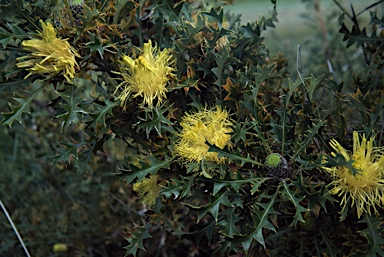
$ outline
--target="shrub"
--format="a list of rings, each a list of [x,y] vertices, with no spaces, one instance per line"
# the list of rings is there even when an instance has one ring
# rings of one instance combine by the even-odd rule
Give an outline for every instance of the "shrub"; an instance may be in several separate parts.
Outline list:
[[[207,255],[288,256],[348,256],[362,254],[369,256],[383,255],[382,225],[384,176],[382,151],[383,79],[382,17],[370,11],[371,24],[363,28],[356,18],[359,14],[341,9],[340,30],[348,47],[355,45],[363,52],[365,62],[346,84],[335,79],[335,73],[305,76],[301,73],[298,60],[295,73],[287,73],[287,63],[283,55],[271,56],[261,34],[277,21],[276,1],[271,1],[271,12],[255,21],[242,24],[239,16],[224,13],[222,1],[171,1],[167,0],[75,1],[71,3],[43,0],[33,3],[20,0],[1,3],[3,15],[1,29],[2,58],[1,91],[13,94],[8,113],[4,111],[2,124],[22,131],[23,138],[35,135],[31,149],[37,149],[39,144],[53,145],[53,162],[51,167],[46,161],[50,151],[42,153],[47,177],[65,174],[59,181],[76,187],[69,192],[82,194],[84,190],[99,193],[81,197],[80,204],[74,196],[61,211],[55,204],[69,193],[53,179],[46,192],[59,188],[58,194],[41,204],[40,218],[31,218],[39,224],[63,227],[66,232],[65,243],[77,250],[98,242],[112,230],[94,225],[107,220],[114,232],[127,224],[113,216],[103,200],[97,201],[104,193],[113,196],[124,189],[104,177],[115,172],[115,180],[123,180],[129,193],[131,207],[117,203],[116,215],[127,212],[131,215],[126,233],[126,255],[153,256]],[[22,181],[19,190],[27,186],[39,169],[27,174],[8,177]],[[71,235],[83,229],[90,232],[97,241],[79,241]],[[38,234],[35,238],[31,231],[31,243],[46,239],[47,235]],[[86,218],[81,204],[87,205],[94,220]],[[79,182],[75,182],[67,170],[76,170]],[[7,199],[11,209],[21,204]],[[61,243],[59,234],[50,244]],[[366,8],[362,13],[377,7],[377,3]],[[29,125],[33,125],[34,131],[24,131]],[[31,201],[31,211],[39,203]],[[28,155],[25,160],[34,160],[36,156]],[[25,222],[30,230],[36,224]],[[31,124],[13,125],[27,120]],[[63,217],[57,220],[52,211]],[[110,254],[93,252],[94,256]],[[3,190],[9,196],[10,188]],[[45,133],[51,137],[42,138]]]

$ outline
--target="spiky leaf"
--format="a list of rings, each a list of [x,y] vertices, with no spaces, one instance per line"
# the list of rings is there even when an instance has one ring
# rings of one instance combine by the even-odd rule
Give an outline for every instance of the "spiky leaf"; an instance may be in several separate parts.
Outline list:
[[[136,179],[141,182],[148,174],[155,175],[156,175],[159,170],[162,169],[168,169],[170,164],[171,164],[172,160],[167,157],[162,161],[157,160],[152,154],[148,157],[148,160],[140,160],[140,166],[137,166],[133,164],[128,164],[128,169],[120,169],[121,172],[122,170],[121,178],[126,180],[126,184],[129,184]]]
[[[124,247],[127,250],[126,255],[132,255],[136,256],[138,249],[146,250],[143,244],[144,240],[151,237],[149,233],[149,229],[151,228],[152,224],[150,223],[146,223],[145,226],[139,227],[138,226],[131,230],[129,234],[130,237],[125,239],[128,241],[129,245]]]
[[[4,118],[1,122],[1,124],[10,126],[11,128],[13,121],[18,120],[21,124],[22,118],[23,117],[21,117],[23,113],[29,113],[29,106],[36,96],[46,84],[44,83],[38,82],[35,84],[41,84],[39,88],[32,92],[29,92],[32,94],[26,99],[18,98],[14,98],[16,101],[20,103],[20,105],[13,105],[9,103],[10,108],[12,112],[6,113],[1,113],[3,114]]]
[[[369,245],[369,247],[367,251],[364,256],[372,257],[376,257],[377,255],[382,256],[384,256],[383,245],[384,247],[384,238],[381,237],[382,231],[381,225],[380,222],[380,218],[376,217],[369,216],[368,214],[365,214],[363,218],[359,223],[366,223],[367,227],[367,228],[360,231],[359,231],[363,236],[367,238]]]
[[[300,204],[305,197],[306,196],[303,196],[299,197],[295,196],[296,191],[290,190],[285,180],[283,180],[283,187],[282,194],[290,201],[294,204],[295,208],[295,212],[294,219],[291,224],[291,226],[296,226],[298,221],[303,222],[304,222],[304,219],[302,215],[302,212],[307,212],[310,210],[309,209],[302,207]]]

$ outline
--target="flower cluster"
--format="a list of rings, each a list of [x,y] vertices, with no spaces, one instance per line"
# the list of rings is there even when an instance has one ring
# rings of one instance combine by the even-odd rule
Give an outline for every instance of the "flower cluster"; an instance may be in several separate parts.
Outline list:
[[[352,206],[356,206],[358,218],[364,213],[372,214],[373,213],[378,213],[377,207],[383,206],[384,202],[384,147],[373,147],[373,138],[367,141],[364,134],[360,142],[358,133],[355,131],[353,134],[353,153],[350,153],[346,150],[335,140],[331,140],[330,144],[335,151],[332,155],[340,154],[348,161],[352,160],[352,165],[358,171],[355,175],[348,167],[339,167],[325,168],[331,175],[333,179],[331,183],[332,188],[331,193],[342,197],[341,204],[343,207],[343,211],[349,204]]]
[[[184,160],[188,162],[199,162],[203,160],[214,161],[218,163],[222,163],[226,160],[223,158],[219,158],[217,153],[213,152],[208,152],[209,147],[206,143],[207,140],[211,145],[215,145],[220,148],[224,148],[226,146],[231,146],[230,137],[229,133],[234,132],[232,128],[233,124],[230,120],[228,112],[217,105],[215,108],[209,109],[206,108],[198,112],[186,114],[180,123],[182,130],[177,134],[178,140],[174,147],[177,154],[179,156]]]
[[[28,55],[20,57],[16,60],[20,61],[16,64],[18,68],[25,68],[30,72],[26,77],[26,78],[34,74],[48,74],[48,76],[52,76],[62,72],[67,81],[71,83],[75,73],[75,69],[79,67],[74,57],[80,57],[76,50],[70,45],[66,39],[58,38],[55,30],[51,23],[44,23],[41,19],[40,21],[43,32],[38,32],[40,39],[24,40],[22,43],[23,49],[31,53]]]
[[[132,97],[136,98],[136,97],[140,96],[144,98],[144,103],[149,106],[153,106],[153,102],[157,97],[157,102],[158,106],[162,102],[166,95],[167,89],[166,87],[169,80],[175,76],[173,72],[174,70],[173,66],[177,60],[171,55],[171,49],[165,49],[160,51],[155,47],[151,46],[153,45],[150,39],[147,44],[145,42],[142,53],[135,61],[130,56],[123,55],[120,65],[121,73],[124,80],[117,88],[115,92],[118,96],[116,97],[121,101],[121,105],[125,110],[129,96],[133,93]]]

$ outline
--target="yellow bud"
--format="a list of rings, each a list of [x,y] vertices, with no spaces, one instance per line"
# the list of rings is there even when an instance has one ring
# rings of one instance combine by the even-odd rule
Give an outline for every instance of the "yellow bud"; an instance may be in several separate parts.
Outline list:
[[[54,244],[52,248],[53,252],[56,253],[67,252],[68,248],[66,244],[58,243],[56,244]]]

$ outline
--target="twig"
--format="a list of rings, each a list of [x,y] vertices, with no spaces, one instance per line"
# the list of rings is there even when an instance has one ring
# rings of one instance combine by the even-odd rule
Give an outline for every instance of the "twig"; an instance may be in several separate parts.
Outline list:
[[[0,199],[0,204],[3,210],[3,211],[12,227],[22,246],[25,252],[28,257],[31,257],[18,231],[12,220],[7,211],[1,200]]]
[[[304,87],[308,92],[308,89],[304,81],[302,76],[303,70],[303,68],[301,58],[300,44],[299,43],[297,50],[297,58],[296,69],[299,77]],[[307,94],[304,93],[305,101],[307,101]]]

